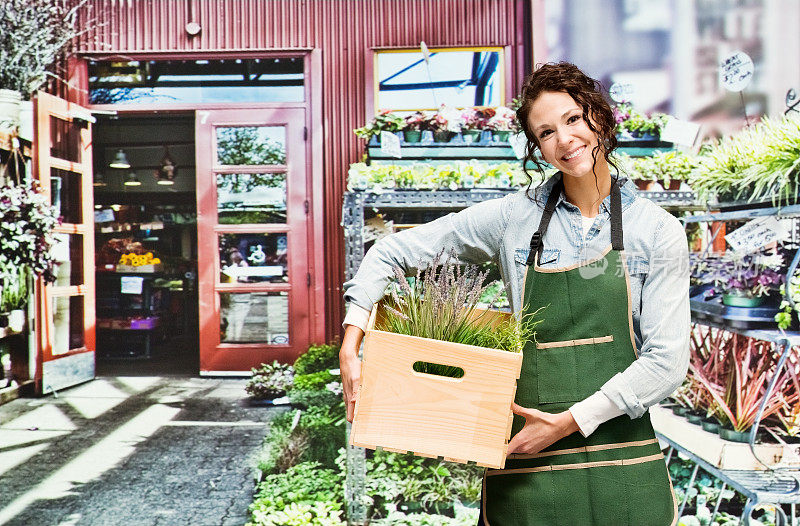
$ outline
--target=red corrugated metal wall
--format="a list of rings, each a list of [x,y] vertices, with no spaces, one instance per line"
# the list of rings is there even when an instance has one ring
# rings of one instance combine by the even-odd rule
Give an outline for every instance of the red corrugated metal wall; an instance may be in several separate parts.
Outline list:
[[[107,0],[94,0],[89,3],[87,31],[80,39],[76,53],[104,54],[201,51],[270,50],[316,48],[322,51],[325,207],[326,279],[326,333],[330,338],[338,337],[342,315],[341,286],[343,279],[343,237],[340,225],[342,196],[348,164],[361,158],[363,144],[351,131],[365,122],[365,63],[367,50],[374,47],[417,47],[422,40],[430,47],[477,46],[511,46],[509,81],[515,92],[531,62],[531,35],[530,0]],[[188,21],[197,21],[203,29],[197,37],[189,37],[183,28]]]

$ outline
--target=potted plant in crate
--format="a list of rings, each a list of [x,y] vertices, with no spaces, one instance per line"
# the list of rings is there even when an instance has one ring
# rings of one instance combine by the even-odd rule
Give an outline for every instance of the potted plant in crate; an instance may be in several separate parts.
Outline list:
[[[463,122],[461,128],[461,132],[465,142],[468,143],[472,143],[480,141],[480,136],[486,125],[486,119],[483,114],[482,110],[470,107],[462,110],[461,117]]]
[[[484,275],[471,266],[464,272],[448,258],[443,264],[441,253],[424,272],[417,272],[413,285],[409,284],[400,269],[395,269],[398,285],[385,300],[373,309],[364,339],[361,387],[357,398],[350,444],[373,449],[379,446],[392,450],[411,451],[419,455],[447,456],[458,462],[474,461],[483,466],[498,467],[504,465],[510,429],[510,408],[522,362],[521,347],[532,335],[534,324],[530,319],[521,321],[508,314],[478,310],[476,304],[482,295]],[[476,417],[466,428],[463,418],[456,416],[465,412]],[[479,363],[492,363],[491,369],[478,367]],[[483,436],[479,444],[473,439],[477,432]],[[411,420],[417,423],[412,430],[406,423]],[[450,433],[448,429],[459,429],[458,433]]]
[[[88,0],[70,3],[54,0],[4,0],[0,12],[0,103],[0,129],[13,130],[19,126],[21,103],[44,84],[48,77],[57,77],[51,68],[60,55],[74,38],[80,34],[77,25],[78,13]]]
[[[461,118],[461,113],[454,108],[449,107],[443,104],[435,114],[431,115],[427,123],[428,127],[433,133],[433,141],[439,143],[445,143],[450,141],[453,137],[461,128],[462,123]]]

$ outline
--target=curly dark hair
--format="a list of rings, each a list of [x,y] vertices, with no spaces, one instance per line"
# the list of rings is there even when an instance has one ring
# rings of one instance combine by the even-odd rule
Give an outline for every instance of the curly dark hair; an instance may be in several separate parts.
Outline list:
[[[520,97],[521,103],[516,113],[518,122],[526,136],[527,141],[523,165],[523,169],[529,180],[528,191],[533,180],[527,166],[530,162],[542,176],[545,168],[534,155],[539,145],[537,138],[530,128],[528,118],[533,102],[544,92],[563,92],[569,94],[582,109],[583,118],[587,125],[598,136],[598,144],[593,148],[592,155],[595,164],[602,144],[604,148],[603,155],[607,163],[615,168],[618,177],[619,170],[609,157],[617,146],[614,115],[609,103],[602,96],[603,88],[598,81],[588,76],[571,62],[540,64],[525,80]],[[614,184],[617,176],[612,176]],[[593,173],[597,176],[593,164]]]

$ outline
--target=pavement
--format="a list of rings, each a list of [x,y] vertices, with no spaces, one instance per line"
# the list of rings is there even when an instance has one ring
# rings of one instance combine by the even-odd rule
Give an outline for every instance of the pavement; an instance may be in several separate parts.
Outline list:
[[[180,526],[242,526],[247,520],[255,483],[255,459],[266,431],[266,423],[278,409],[248,406],[245,402],[244,380],[153,376],[108,376],[38,399],[19,399],[0,406],[0,525],[27,526]]]

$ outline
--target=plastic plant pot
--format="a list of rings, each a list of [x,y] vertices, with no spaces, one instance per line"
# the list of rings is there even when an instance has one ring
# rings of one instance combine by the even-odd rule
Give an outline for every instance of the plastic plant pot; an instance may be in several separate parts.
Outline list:
[[[737,431],[728,428],[720,427],[719,430],[719,434],[722,439],[734,442],[744,443],[748,443],[750,434],[749,430],[745,431]]]
[[[697,425],[701,425],[704,415],[696,413],[687,412],[686,416],[685,414],[687,420],[691,423]]]
[[[481,131],[479,130],[465,130],[461,132],[465,143],[474,143],[480,141]]]
[[[710,419],[706,419],[702,421],[701,426],[703,430],[713,433],[718,433],[720,428],[720,424],[716,420]]]
[[[508,142],[509,134],[510,136],[510,131],[495,131],[493,134],[494,140],[498,142]]]
[[[674,406],[672,409],[673,414],[677,415],[678,416],[685,416],[688,411],[689,410],[685,407],[679,406]]]
[[[433,136],[434,142],[441,143],[445,143],[450,141],[452,137],[452,132],[448,131],[434,131]]]
[[[761,306],[765,301],[766,297],[754,297],[736,294],[724,294],[721,301],[727,306],[751,308]]]
[[[403,132],[404,136],[404,141],[408,143],[420,143],[422,135],[422,130],[406,130]]]

